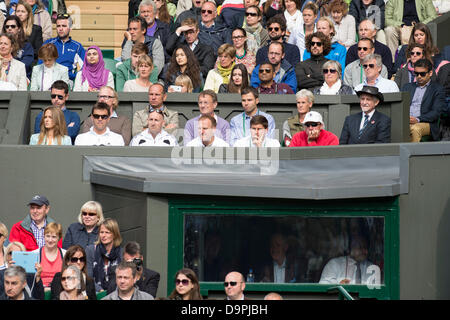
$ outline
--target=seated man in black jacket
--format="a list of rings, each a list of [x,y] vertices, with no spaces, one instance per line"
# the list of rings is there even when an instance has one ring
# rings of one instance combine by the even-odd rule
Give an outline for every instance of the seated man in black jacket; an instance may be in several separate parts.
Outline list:
[[[131,241],[125,244],[123,254],[123,261],[132,262],[136,264],[137,271],[137,275],[138,279],[135,284],[140,290],[150,294],[154,297],[156,297],[156,295],[160,279],[160,275],[158,272],[145,268],[143,264],[143,258],[140,246],[137,242]],[[108,294],[112,293],[116,288],[116,282],[114,278],[109,284],[107,291]]]
[[[214,66],[217,57],[211,46],[202,43],[198,37],[199,33],[199,29],[198,22],[192,18],[187,18],[182,22],[180,27],[168,38],[166,49],[168,54],[170,55],[174,54],[174,50],[180,45],[185,44],[192,50],[199,63],[204,82],[208,73]]]
[[[322,87],[324,80],[322,67],[325,62],[330,60],[324,57],[331,51],[331,45],[330,38],[321,32],[315,32],[306,37],[305,46],[307,51],[311,52],[311,58],[301,62],[296,65],[295,70],[298,88],[298,90],[305,89],[312,90],[317,87]]]

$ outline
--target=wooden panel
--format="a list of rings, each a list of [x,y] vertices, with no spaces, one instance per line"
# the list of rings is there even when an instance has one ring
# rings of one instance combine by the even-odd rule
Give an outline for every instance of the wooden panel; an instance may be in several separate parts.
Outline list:
[[[102,15],[109,14],[124,14],[128,15],[128,1],[66,1],[67,11],[71,16],[74,16],[82,14],[98,14]]]
[[[125,31],[127,29],[127,25],[128,15],[100,15],[84,14],[79,16],[78,15],[74,16],[73,23],[73,29],[93,30],[99,30],[103,29],[110,30],[121,30]]]

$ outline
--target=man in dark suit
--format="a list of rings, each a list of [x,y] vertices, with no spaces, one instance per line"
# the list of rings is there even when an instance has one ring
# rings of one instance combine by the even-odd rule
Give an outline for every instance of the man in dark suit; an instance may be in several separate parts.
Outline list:
[[[360,99],[360,105],[362,112],[355,114],[346,117],[338,144],[359,144],[382,143],[390,143],[391,139],[391,119],[387,116],[377,111],[376,106],[383,102],[383,94],[379,91],[377,87],[369,86],[365,86],[357,93]]]
[[[137,280],[135,284],[139,289],[139,290],[147,293],[156,298],[156,295],[160,279],[160,275],[158,272],[148,269],[143,266],[143,258],[140,246],[137,242],[131,241],[124,245],[123,260],[128,262],[132,262],[136,265],[137,273]],[[109,294],[115,291],[117,284],[114,278],[110,283],[107,292]],[[112,273],[115,275],[115,272]]]
[[[409,92],[411,97],[410,110],[410,132],[411,142],[420,142],[421,138],[426,135],[431,135],[434,141],[439,140],[439,127],[438,122],[441,113],[445,108],[446,104],[445,99],[445,89],[437,82],[431,81],[433,70],[432,62],[427,59],[419,59],[414,65],[414,71],[417,82],[408,83],[403,86],[402,91]]]

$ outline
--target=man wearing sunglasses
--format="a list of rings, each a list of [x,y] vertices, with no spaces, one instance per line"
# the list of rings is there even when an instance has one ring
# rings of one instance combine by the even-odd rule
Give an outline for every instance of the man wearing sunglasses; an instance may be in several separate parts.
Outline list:
[[[366,76],[364,72],[363,63],[363,59],[368,55],[373,54],[375,49],[374,44],[371,39],[367,38],[362,38],[357,42],[358,57],[359,59],[354,61],[346,66],[344,74],[344,84],[345,84],[354,88],[365,80]],[[384,79],[388,77],[388,71],[385,65],[382,65],[381,75]]]
[[[109,122],[110,118],[110,107],[106,103],[102,102],[97,102],[93,107],[91,113],[91,118],[93,125],[88,132],[80,134],[76,137],[75,141],[75,145],[86,146],[123,146],[125,145],[123,137],[119,134],[112,132],[107,126]]]
[[[226,296],[226,300],[251,300],[247,298],[246,298],[244,294],[245,286],[245,281],[244,277],[241,273],[234,271],[229,273],[228,273],[225,278],[224,284],[224,288]]]
[[[365,86],[376,86],[381,93],[392,93],[399,92],[399,89],[395,81],[384,78],[381,75],[382,65],[383,67],[381,55],[376,54],[369,54],[362,60],[362,64],[364,72],[366,79],[361,83],[354,88],[356,92],[361,90]]]
[[[284,59],[289,62],[291,66],[295,67],[298,62],[299,64],[301,57],[299,49],[296,45],[294,45],[286,42],[284,38],[286,33],[287,26],[284,17],[276,15],[267,20],[267,32],[268,30],[270,40],[268,45],[262,47],[257,51],[256,58],[256,65],[260,64],[266,60],[268,56],[269,48],[270,43],[274,42],[278,42],[282,44],[285,55]]]
[[[361,90],[357,92],[360,100],[360,105],[362,112],[355,114],[346,117],[338,144],[360,144],[383,143],[391,143],[391,119],[387,116],[377,111],[376,108],[379,104],[383,102],[383,95],[376,87],[368,86],[364,86]]]
[[[56,222],[51,218],[48,215],[50,208],[49,200],[44,196],[40,195],[36,195],[28,202],[29,210],[29,214],[21,221],[13,225],[10,233],[9,240],[10,242],[17,241],[22,243],[25,247],[27,251],[35,250],[44,246],[45,244],[44,230],[48,223]],[[62,239],[60,239],[57,245],[60,249],[62,246]]]
[[[431,135],[434,141],[439,141],[439,126],[438,121],[442,112],[446,108],[445,97],[445,90],[439,83],[431,80],[433,72],[433,64],[427,59],[419,59],[414,65],[414,73],[416,77],[416,82],[408,83],[403,86],[402,90],[410,93],[411,100],[410,105],[410,134],[411,142],[420,142],[423,136]]]
[[[287,84],[282,82],[280,83],[275,82],[274,79],[275,74],[274,67],[270,62],[262,64],[258,66],[258,78],[260,82],[257,88],[260,94],[294,94],[293,89]],[[292,72],[294,71],[292,68]],[[295,77],[295,72],[294,75]]]
[[[305,130],[297,133],[294,135],[289,146],[290,147],[318,146],[339,145],[339,140],[337,136],[331,132],[323,129],[324,123],[321,114],[315,111],[311,111],[306,114],[303,123]]]
[[[65,120],[68,134],[71,138],[73,143],[80,130],[80,118],[77,112],[68,110],[66,106],[66,102],[69,97],[69,87],[67,83],[61,80],[57,80],[52,84],[50,93],[51,101],[52,106],[57,107],[61,109],[64,115]],[[40,133],[40,125],[41,119],[43,115],[43,110],[35,117],[34,133]]]
[[[211,1],[207,1],[203,3],[201,10],[201,19],[199,25],[199,38],[201,42],[209,44],[213,49],[216,53],[222,44],[227,43],[232,44],[231,35],[231,30],[224,25],[219,22],[217,18],[217,8],[215,4]]]
[[[294,67],[285,59],[285,53],[283,44],[279,42],[272,42],[269,47],[266,60],[262,63],[270,63],[273,68],[273,73],[272,80],[267,79],[263,76],[265,72],[260,72],[261,64],[257,65],[254,69],[251,76],[251,85],[257,89],[261,83],[263,87],[269,88],[267,87],[273,86],[273,83],[282,84],[289,86],[291,90],[284,92],[282,86],[276,91],[279,93],[287,93],[292,94],[295,92],[297,85],[297,81]],[[260,92],[263,93],[269,93],[267,92]]]

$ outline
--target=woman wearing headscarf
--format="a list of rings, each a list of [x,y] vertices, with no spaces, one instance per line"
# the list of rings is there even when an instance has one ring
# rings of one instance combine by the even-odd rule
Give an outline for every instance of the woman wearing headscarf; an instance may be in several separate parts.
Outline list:
[[[114,79],[113,75],[111,71],[105,68],[105,64],[102,53],[99,47],[95,46],[91,46],[87,49],[84,61],[82,71],[77,73],[75,80],[73,91],[83,91],[85,92],[98,91],[101,87],[106,85],[114,88]]]

